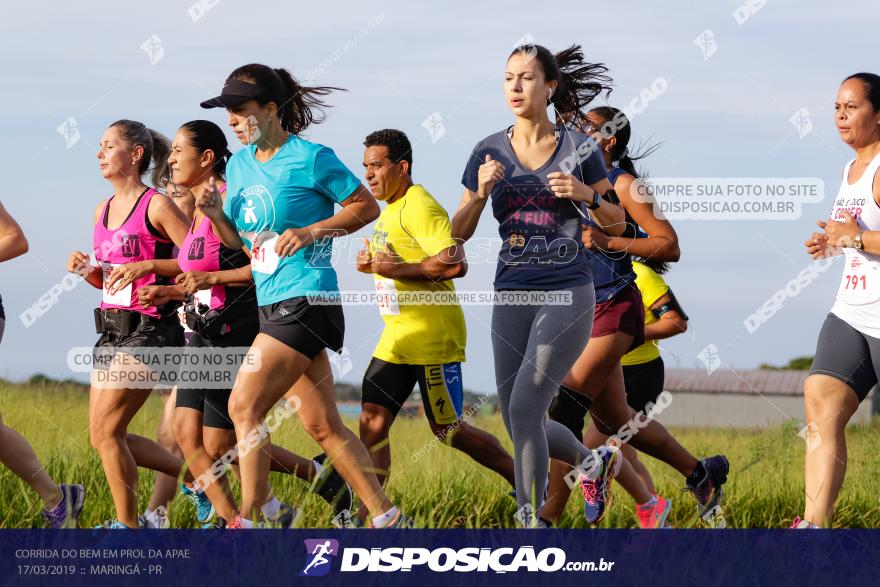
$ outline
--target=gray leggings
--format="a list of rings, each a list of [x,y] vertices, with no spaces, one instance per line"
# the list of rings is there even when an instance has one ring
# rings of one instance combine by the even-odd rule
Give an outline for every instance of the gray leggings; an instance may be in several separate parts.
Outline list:
[[[499,302],[492,309],[492,340],[497,388],[503,420],[514,446],[514,456],[517,502],[520,507],[529,503],[539,514],[547,482],[550,456],[574,466],[581,464],[591,453],[564,425],[547,419],[547,411],[561,383],[586,346],[591,333],[595,302],[593,284],[571,288],[572,305],[503,305],[505,295],[516,292],[498,292]]]

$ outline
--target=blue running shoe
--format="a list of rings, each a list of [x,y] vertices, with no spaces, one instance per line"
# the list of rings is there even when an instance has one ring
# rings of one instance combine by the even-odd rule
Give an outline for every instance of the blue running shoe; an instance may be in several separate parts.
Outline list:
[[[602,446],[595,450],[594,454],[599,459],[593,471],[581,477],[581,486],[585,500],[584,507],[584,517],[589,524],[597,524],[602,520],[611,502],[611,487],[613,478],[617,475],[621,464],[617,450],[606,446]]]
[[[185,484],[181,484],[180,488],[183,495],[193,504],[196,509],[197,517],[198,521],[203,524],[208,523],[215,515],[215,510],[207,495],[202,491],[195,491],[189,488]]]
[[[94,529],[109,529],[113,530],[124,529],[129,529],[129,527],[116,520],[108,520],[101,524],[97,525]]]
[[[85,492],[83,485],[71,485],[62,484],[58,486],[62,495],[61,500],[53,509],[44,509],[42,513],[49,527],[54,529],[69,528],[76,528],[78,524],[78,519],[83,507]]]

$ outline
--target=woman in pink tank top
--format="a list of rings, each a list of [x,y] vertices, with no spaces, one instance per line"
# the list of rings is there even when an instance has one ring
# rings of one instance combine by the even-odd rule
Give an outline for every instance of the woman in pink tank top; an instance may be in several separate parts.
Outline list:
[[[816,223],[823,232],[816,232],[806,241],[807,253],[814,259],[824,260],[836,255],[845,254],[842,277],[836,300],[821,329],[809,376],[804,385],[806,425],[802,432],[806,442],[805,473],[805,506],[803,518],[794,518],[791,528],[831,527],[835,503],[843,483],[847,467],[845,427],[880,378],[880,76],[870,73],[857,73],[845,79],[838,91],[835,106],[835,121],[840,137],[855,153],[855,158],[845,166],[840,188],[828,220]]]
[[[82,274],[89,283],[102,291],[102,303],[95,313],[96,327],[101,335],[96,345],[95,363],[137,348],[147,349],[182,346],[182,332],[171,304],[143,307],[139,302],[139,291],[170,280],[181,271],[171,256],[172,246],[183,243],[189,223],[170,199],[147,186],[142,178],[153,164],[152,185],[163,185],[167,171],[168,140],[139,122],[120,120],[105,130],[97,155],[101,174],[114,187],[114,195],[96,208],[93,244],[97,267],[91,265],[88,253],[77,251],[68,258],[68,270]],[[114,528],[138,527],[136,460],[150,462],[161,472],[177,476],[183,462],[153,441],[127,433],[128,424],[153,390],[135,381],[135,375],[149,368],[133,359],[120,368],[114,364],[110,369],[94,368],[90,400],[90,441],[99,453],[114,502],[117,518],[109,525]]]

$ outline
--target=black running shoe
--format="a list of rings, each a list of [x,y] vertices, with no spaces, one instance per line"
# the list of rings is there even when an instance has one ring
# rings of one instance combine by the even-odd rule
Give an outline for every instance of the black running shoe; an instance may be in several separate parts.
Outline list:
[[[729,460],[723,455],[716,455],[700,461],[705,471],[703,478],[697,482],[688,481],[684,490],[690,492],[698,503],[698,510],[700,517],[710,525],[717,527],[724,527],[721,504],[724,495],[722,485],[726,483],[729,470]]]

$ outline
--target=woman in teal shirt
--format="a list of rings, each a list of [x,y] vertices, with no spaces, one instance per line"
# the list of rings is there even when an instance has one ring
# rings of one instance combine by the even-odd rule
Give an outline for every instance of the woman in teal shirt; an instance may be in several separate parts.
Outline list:
[[[260,331],[245,362],[259,367],[240,370],[230,398],[229,409],[241,447],[254,444],[247,441],[265,421],[268,429],[280,419],[265,417],[283,396],[296,408],[303,425],[332,461],[333,465],[365,502],[375,527],[397,527],[411,525],[411,520],[392,505],[372,472],[369,454],[357,437],[344,426],[335,404],[332,374],[325,347],[338,352],[343,344],[344,322],[335,271],[329,263],[333,238],[355,232],[378,217],[380,208],[372,196],[329,148],[305,140],[298,136],[311,124],[323,121],[322,98],[336,88],[301,86],[288,71],[250,63],[231,72],[220,95],[201,104],[203,108],[222,107],[228,111],[228,122],[245,148],[233,155],[227,166],[227,199],[223,210],[216,190],[201,197],[196,203],[214,223],[224,244],[232,248],[248,245],[260,309]],[[264,504],[275,502],[268,485],[269,453],[264,450],[242,450],[239,454],[242,488],[241,516],[231,527],[251,527],[260,512],[272,519]],[[268,438],[260,440],[260,447],[268,446]],[[334,214],[335,203],[343,208]]]

